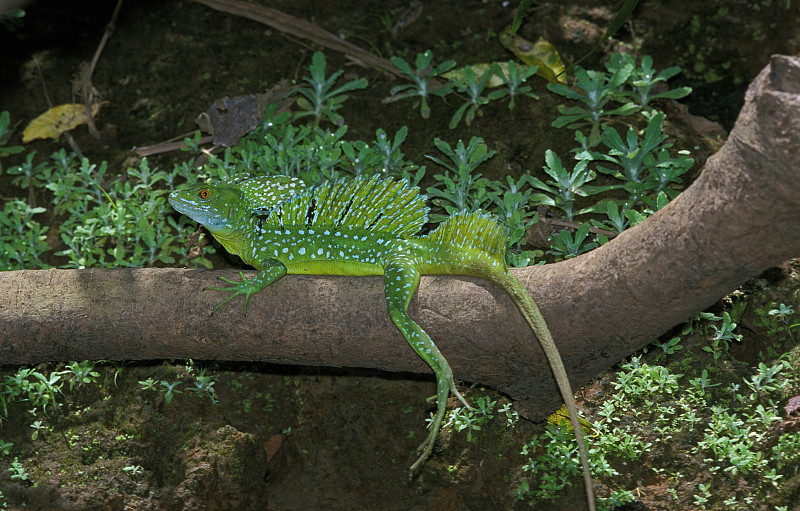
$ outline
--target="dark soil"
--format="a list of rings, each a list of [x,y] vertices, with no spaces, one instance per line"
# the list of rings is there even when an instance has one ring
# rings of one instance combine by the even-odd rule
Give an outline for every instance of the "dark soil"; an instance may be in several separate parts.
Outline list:
[[[430,407],[424,400],[435,391],[432,378],[380,373],[202,361],[215,381],[220,404],[187,390],[193,380],[182,362],[129,364],[119,371],[110,363],[99,365],[97,383],[80,385],[60,398],[61,408],[52,408],[48,427],[34,440],[24,404],[15,404],[0,427],[0,439],[14,442],[13,455],[25,462],[31,480],[8,479],[11,460],[0,456],[0,490],[11,508],[147,510],[209,509],[452,510],[529,509],[515,497],[525,461],[519,449],[539,426],[521,420],[512,430],[495,420],[469,443],[464,434],[443,433],[432,458],[413,481],[406,476],[414,448],[421,442]],[[107,162],[116,173],[137,159],[131,150],[195,131],[194,118],[217,98],[262,92],[282,79],[298,82],[318,46],[248,20],[226,15],[192,1],[126,1],[92,80],[107,105],[100,114],[97,140],[83,126],[72,133],[87,158]],[[800,47],[797,2],[644,1],[614,39],[582,65],[595,69],[618,47],[653,56],[657,70],[679,64],[684,70],[670,86],[690,85],[695,91],[685,102],[693,113],[732,128],[747,85],[774,53],[796,53]],[[341,55],[325,49],[329,70],[345,68],[347,77],[365,76],[372,85],[351,95],[342,112],[349,127],[347,138],[371,140],[379,127],[391,134],[407,124],[406,157],[422,165],[436,136],[452,142],[479,134],[498,154],[482,171],[493,178],[542,168],[546,148],[564,155],[573,146],[571,134],[549,128],[561,99],[547,92],[542,79],[531,82],[541,100],[522,102],[509,116],[506,103],[492,102],[472,125],[448,131],[447,124],[456,106],[433,101],[433,118],[424,121],[410,102],[380,103],[397,81],[377,71],[354,66]],[[274,1],[268,6],[308,20],[362,47],[412,60],[417,53],[432,48],[437,61],[454,58],[460,65],[511,59],[495,36],[513,19],[516,2],[426,1],[421,17],[392,38],[388,26],[407,8],[406,0],[317,2]],[[29,5],[23,23],[13,31],[0,27],[0,110],[8,110],[19,128],[48,108],[43,81],[52,104],[73,103],[72,81],[82,62],[90,61],[114,7],[114,2],[56,2],[43,0]],[[530,41],[543,36],[555,45],[567,64],[590,50],[620,2],[535,2],[519,32]],[[624,487],[638,492],[640,499],[624,509],[688,509],[693,505],[689,495],[665,499],[666,482],[643,466],[619,466]],[[669,126],[677,148],[690,147],[699,163],[715,149],[715,143],[675,119]],[[162,392],[141,390],[140,380],[187,382],[168,404]],[[579,480],[574,491],[549,509],[580,509],[584,504]],[[63,141],[38,140],[26,147],[46,156],[66,145]],[[177,151],[149,158],[153,165],[169,168],[186,155]],[[0,197],[22,195],[7,176],[1,176]],[[467,399],[483,395],[505,402],[489,390],[466,389]],[[604,379],[587,389],[589,396],[603,394]],[[37,368],[44,375],[64,368],[56,364]],[[589,416],[596,401],[586,399]],[[684,470],[703,471],[699,463]]]

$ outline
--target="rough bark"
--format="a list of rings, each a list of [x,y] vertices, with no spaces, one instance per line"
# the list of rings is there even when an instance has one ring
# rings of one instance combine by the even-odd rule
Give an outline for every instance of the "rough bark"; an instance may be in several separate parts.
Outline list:
[[[800,58],[775,56],[749,88],[743,110],[725,146],[707,162],[698,181],[650,219],[589,254],[560,263],[515,271],[539,304],[557,342],[574,387],[583,384],[662,333],[711,304],[763,270],[800,254],[800,171],[798,167],[800,140]],[[203,289],[221,275],[235,277],[233,271],[92,269],[0,272],[0,362],[15,364],[88,359],[142,359],[179,358],[270,361],[278,363],[378,368],[393,371],[430,372],[393,327],[385,311],[381,278],[287,276],[250,300],[248,317],[243,317],[240,299],[211,316],[210,311],[225,295]],[[551,373],[537,343],[509,299],[489,283],[460,277],[425,277],[409,311],[430,334],[450,362],[457,378],[493,386],[513,397],[530,417],[542,417],[558,406],[560,400]]]

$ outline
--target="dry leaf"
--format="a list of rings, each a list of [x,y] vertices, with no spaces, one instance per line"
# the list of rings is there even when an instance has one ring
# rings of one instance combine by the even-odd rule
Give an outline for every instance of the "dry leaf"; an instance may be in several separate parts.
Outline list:
[[[555,47],[548,41],[540,37],[536,43],[532,43],[519,36],[518,34],[511,35],[511,28],[509,25],[499,36],[500,43],[526,64],[538,66],[537,74],[554,83],[567,83],[566,76],[564,72],[565,68]]]
[[[50,138],[55,139],[63,133],[87,122],[86,112],[83,104],[63,104],[52,108],[31,121],[22,133],[22,143],[28,143],[39,138]],[[92,104],[92,117],[96,116],[102,106],[109,102],[105,101]]]
[[[547,421],[555,425],[568,424],[570,423],[569,413],[568,412],[565,405],[562,405],[561,408],[548,417]],[[584,433],[589,434],[594,433],[595,429],[591,423],[581,417],[578,418],[582,426]]]
[[[471,68],[476,79],[480,80],[483,76],[485,72],[492,70],[492,63],[480,63],[469,66],[465,66]],[[463,83],[467,83],[464,73],[465,68],[461,67],[442,74],[442,77],[452,80],[457,80]],[[498,87],[503,85],[504,83],[503,77],[493,75],[489,80],[486,87]],[[505,75],[508,76],[508,62],[498,62],[499,65]]]

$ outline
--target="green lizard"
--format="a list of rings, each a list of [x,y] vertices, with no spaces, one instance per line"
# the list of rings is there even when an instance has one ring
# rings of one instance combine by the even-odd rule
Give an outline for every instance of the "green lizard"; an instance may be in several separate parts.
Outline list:
[[[204,225],[226,249],[260,271],[255,278],[238,281],[221,279],[235,286],[206,288],[233,292],[215,310],[236,296],[244,295],[245,314],[249,297],[287,274],[347,275],[352,276],[383,275],[387,307],[391,319],[414,350],[434,371],[437,382],[437,410],[428,436],[418,449],[419,457],[409,470],[412,474],[430,454],[446,411],[446,402],[450,392],[469,408],[469,405],[456,388],[449,364],[424,330],[407,315],[407,307],[418,286],[421,275],[460,275],[477,277],[491,281],[506,291],[531,327],[543,348],[567,408],[579,448],[590,510],[596,509],[583,435],[570,385],[562,361],[543,317],[523,285],[508,271],[504,261],[506,239],[504,229],[487,213],[460,213],[452,216],[427,235],[417,235],[427,221],[426,197],[404,182],[386,178],[340,180],[314,187],[306,187],[300,179],[288,177],[253,177],[243,174],[215,184],[193,184],[172,192],[168,198],[173,208]]]

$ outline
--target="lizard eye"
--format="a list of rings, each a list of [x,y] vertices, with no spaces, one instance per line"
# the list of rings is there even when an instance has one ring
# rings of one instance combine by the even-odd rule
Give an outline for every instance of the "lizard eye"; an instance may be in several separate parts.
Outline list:
[[[202,199],[207,199],[210,197],[210,193],[209,190],[205,189],[202,189],[198,194],[198,196]]]

